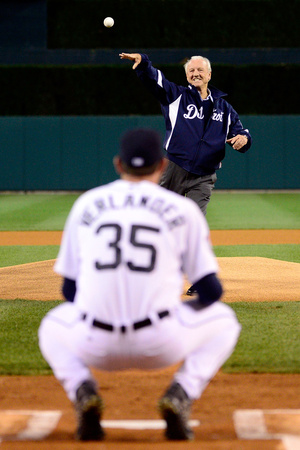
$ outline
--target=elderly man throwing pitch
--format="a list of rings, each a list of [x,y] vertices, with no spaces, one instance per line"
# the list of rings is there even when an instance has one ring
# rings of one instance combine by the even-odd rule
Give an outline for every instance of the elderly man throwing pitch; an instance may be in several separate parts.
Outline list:
[[[251,137],[249,131],[244,128],[237,113],[229,103],[223,98],[226,94],[212,86],[207,87],[211,77],[211,65],[209,59],[199,56],[193,56],[184,66],[189,87],[179,86],[167,80],[161,71],[154,68],[147,55],[135,53],[120,53],[120,58],[134,61],[133,68],[140,79],[160,102],[166,126],[166,133],[164,145],[168,155],[169,163],[168,167],[160,182],[161,186],[195,200],[205,216],[207,207],[216,179],[216,170],[221,168],[221,162],[225,156],[225,145],[226,141],[234,149],[243,153],[251,147]]]

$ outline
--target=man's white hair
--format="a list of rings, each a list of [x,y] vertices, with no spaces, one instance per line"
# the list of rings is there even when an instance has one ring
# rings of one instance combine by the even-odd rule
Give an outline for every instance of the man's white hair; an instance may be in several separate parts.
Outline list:
[[[192,56],[184,65],[185,72],[187,72],[187,67],[189,63],[193,60],[199,59],[204,60],[207,64],[208,69],[211,73],[211,70],[212,72],[210,60],[208,58],[201,56]]]

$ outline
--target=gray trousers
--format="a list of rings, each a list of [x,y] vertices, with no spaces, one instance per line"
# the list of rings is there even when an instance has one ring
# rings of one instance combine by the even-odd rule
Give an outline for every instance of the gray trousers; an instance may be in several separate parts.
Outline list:
[[[169,161],[166,171],[162,176],[159,184],[167,189],[194,200],[198,205],[205,216],[206,214],[206,210],[217,178],[216,173],[209,175],[201,176],[190,173],[171,161]]]

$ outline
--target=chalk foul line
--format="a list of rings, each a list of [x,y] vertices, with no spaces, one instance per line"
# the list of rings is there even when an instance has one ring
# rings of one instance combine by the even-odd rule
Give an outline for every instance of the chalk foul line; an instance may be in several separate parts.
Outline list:
[[[101,425],[105,428],[113,428],[133,430],[144,430],[149,429],[156,430],[165,429],[166,426],[165,421],[161,420],[102,420]],[[190,427],[196,427],[200,425],[200,421],[196,420],[191,420],[188,422]]]

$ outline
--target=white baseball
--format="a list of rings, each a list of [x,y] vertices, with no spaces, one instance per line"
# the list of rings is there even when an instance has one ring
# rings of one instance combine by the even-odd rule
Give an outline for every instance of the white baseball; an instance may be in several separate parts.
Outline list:
[[[113,26],[114,24],[114,19],[111,17],[107,17],[103,20],[105,21],[103,22],[105,27],[109,28]]]

